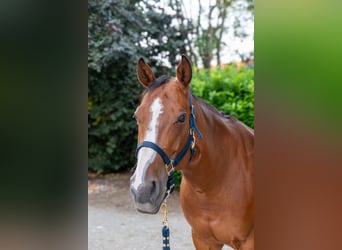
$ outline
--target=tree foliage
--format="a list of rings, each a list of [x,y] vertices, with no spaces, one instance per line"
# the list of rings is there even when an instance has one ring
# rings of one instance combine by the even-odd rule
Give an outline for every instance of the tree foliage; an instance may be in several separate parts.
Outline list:
[[[195,30],[194,41],[196,48],[192,54],[192,58],[198,67],[200,58],[200,60],[204,68],[209,69],[214,58],[216,59],[216,65],[221,65],[222,46],[230,46],[223,38],[223,34],[227,32],[228,29],[233,28],[235,37],[244,38],[247,36],[243,27],[243,23],[254,16],[254,0],[225,0],[203,1],[197,0],[199,8],[195,26]],[[233,27],[227,27],[227,20],[230,15],[234,15],[234,23]],[[244,57],[250,57],[253,55],[243,55],[239,53],[242,60],[248,60]],[[246,10],[253,14],[246,17]],[[244,15],[240,14],[244,11]]]

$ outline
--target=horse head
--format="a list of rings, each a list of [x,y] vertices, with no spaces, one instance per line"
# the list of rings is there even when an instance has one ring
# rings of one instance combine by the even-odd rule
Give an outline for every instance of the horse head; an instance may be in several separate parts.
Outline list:
[[[174,167],[174,161],[169,159],[178,159],[181,151],[189,151],[183,146],[188,144],[190,124],[189,121],[191,114],[191,106],[189,103],[189,86],[192,76],[192,70],[190,61],[183,55],[181,60],[176,69],[176,78],[172,78],[163,76],[156,79],[149,65],[146,64],[143,59],[139,60],[137,66],[137,76],[139,81],[146,89],[140,104],[134,114],[138,127],[138,136],[137,167],[130,181],[130,190],[137,209],[140,212],[153,214],[158,212],[163,201],[167,190],[168,174],[168,166]],[[184,164],[183,160],[179,165]]]

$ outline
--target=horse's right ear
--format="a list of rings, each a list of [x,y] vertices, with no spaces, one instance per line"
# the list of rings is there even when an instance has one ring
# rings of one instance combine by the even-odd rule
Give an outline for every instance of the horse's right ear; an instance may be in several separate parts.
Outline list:
[[[137,65],[137,76],[139,81],[143,86],[147,88],[153,81],[154,83],[155,77],[150,66],[144,62],[143,58],[140,58]]]

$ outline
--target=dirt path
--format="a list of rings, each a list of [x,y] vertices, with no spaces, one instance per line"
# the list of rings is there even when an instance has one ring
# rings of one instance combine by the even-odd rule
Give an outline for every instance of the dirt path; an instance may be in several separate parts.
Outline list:
[[[162,214],[150,215],[139,213],[136,211],[130,197],[129,190],[129,180],[130,174],[115,174],[104,177],[90,178],[88,182],[88,250],[120,250],[125,249],[130,250],[157,249],[161,249],[162,244],[161,235],[161,228]],[[181,210],[179,200],[179,194],[176,190],[168,200],[169,218],[168,216],[171,233],[171,250],[194,249],[191,237],[191,230],[184,217]],[[223,249],[231,249],[226,247]]]

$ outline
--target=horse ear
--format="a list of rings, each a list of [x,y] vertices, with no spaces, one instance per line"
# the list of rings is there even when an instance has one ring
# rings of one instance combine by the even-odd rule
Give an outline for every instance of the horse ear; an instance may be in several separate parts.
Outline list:
[[[192,68],[190,60],[183,54],[180,62],[177,67],[176,72],[176,76],[178,80],[179,81],[187,88],[192,78]]]
[[[153,81],[154,83],[155,77],[150,66],[144,62],[143,58],[140,58],[137,65],[137,76],[139,81],[144,87],[148,87]]]

